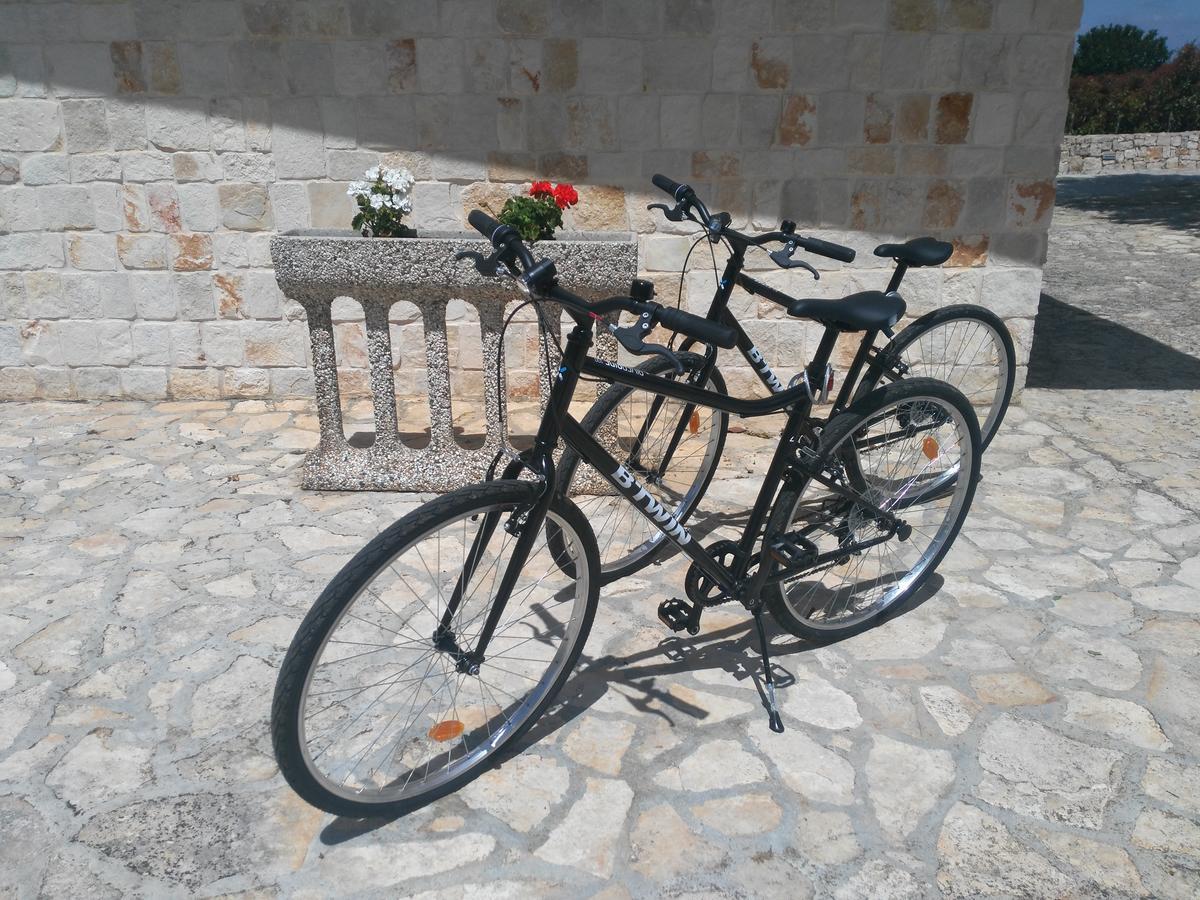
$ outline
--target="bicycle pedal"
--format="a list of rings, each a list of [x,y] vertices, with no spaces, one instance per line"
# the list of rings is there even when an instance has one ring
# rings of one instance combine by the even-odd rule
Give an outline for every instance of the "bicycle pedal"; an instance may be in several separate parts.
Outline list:
[[[786,535],[779,538],[770,545],[770,552],[773,559],[780,564],[788,568],[808,567],[814,564],[819,555],[819,550],[815,544],[806,538],[798,536],[792,537]]]
[[[698,634],[702,607],[677,598],[672,598],[661,603],[658,608],[658,617],[660,621],[674,632],[686,630],[692,635]]]

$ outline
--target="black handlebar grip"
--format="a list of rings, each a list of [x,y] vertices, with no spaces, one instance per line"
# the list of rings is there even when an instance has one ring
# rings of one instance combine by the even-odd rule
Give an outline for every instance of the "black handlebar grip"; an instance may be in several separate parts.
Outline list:
[[[496,233],[503,226],[495,219],[483,211],[478,209],[474,209],[468,215],[467,219],[469,224],[474,228],[483,236],[489,240],[493,240]]]
[[[681,199],[684,194],[690,191],[688,185],[677,182],[661,174],[654,174],[651,179],[653,184],[671,196],[677,201]]]
[[[808,251],[825,257],[845,262],[852,262],[856,256],[856,251],[851,248],[845,246],[815,238],[805,238],[797,242]]]
[[[732,349],[736,343],[736,334],[733,329],[725,325],[670,307],[662,307],[657,316],[659,322],[668,328],[703,342],[727,349]]]

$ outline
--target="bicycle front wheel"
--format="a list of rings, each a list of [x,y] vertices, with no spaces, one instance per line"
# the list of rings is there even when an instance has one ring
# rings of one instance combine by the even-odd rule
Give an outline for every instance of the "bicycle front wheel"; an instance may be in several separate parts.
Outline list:
[[[681,524],[688,518],[702,498],[718,466],[728,430],[728,414],[620,384],[612,384],[582,419],[580,427],[603,441],[608,440],[615,459],[652,491],[664,508]],[[558,491],[571,495],[594,528],[599,549],[603,585],[626,576],[648,565],[666,545],[665,535],[624,498],[609,489],[570,446],[564,452],[557,470]],[[639,365],[640,371],[680,380],[696,380],[704,364],[704,357],[690,353],[678,353],[685,372],[676,376],[670,363],[658,357]],[[589,495],[576,490],[583,472],[591,474],[602,493]],[[703,387],[725,394],[725,383],[714,367]]]
[[[523,482],[499,481],[464,488],[436,499],[399,520],[367,544],[330,583],[302,623],[280,668],[272,710],[272,735],[278,765],[287,781],[307,802],[332,813],[359,816],[398,814],[458,788],[484,771],[490,761],[539,717],[570,675],[590,630],[598,597],[598,562],[591,528],[573,504],[556,499],[547,515],[560,539],[557,553],[548,548],[543,527],[520,571],[477,673],[462,657],[474,648],[518,540],[506,527],[535,502],[537,487]]]
[[[765,598],[771,613],[783,628],[801,637],[827,642],[870,628],[920,588],[950,548],[970,508],[978,476],[981,450],[977,419],[968,400],[952,386],[929,379],[905,379],[871,393],[834,418],[824,430],[814,458],[822,473],[845,490],[839,492],[809,478],[801,489],[783,490],[772,512],[767,535],[789,535],[795,544],[806,540],[819,554],[814,564],[768,587]],[[892,531],[878,511],[898,518],[904,528]],[[934,492],[927,485],[948,483],[953,487]],[[970,477],[945,477],[948,471]]]
[[[905,364],[908,368],[907,377],[927,377],[947,382],[962,392],[971,402],[979,421],[981,436],[981,449],[986,449],[999,428],[1010,403],[1015,384],[1016,364],[1015,348],[1009,331],[1001,319],[991,311],[978,305],[962,304],[937,309],[917,319],[899,333],[880,353]],[[886,368],[874,378],[868,377],[856,392],[855,401],[864,397],[880,383],[900,377]]]

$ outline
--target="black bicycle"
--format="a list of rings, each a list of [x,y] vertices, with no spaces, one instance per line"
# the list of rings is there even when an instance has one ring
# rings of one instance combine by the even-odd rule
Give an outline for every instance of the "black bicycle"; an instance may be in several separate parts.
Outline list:
[[[951,383],[965,394],[977,412],[984,450],[998,430],[1012,397],[1016,372],[1015,349],[1007,327],[992,311],[977,305],[952,305],[928,312],[895,335],[890,324],[871,328],[870,311],[889,308],[909,268],[939,266],[951,257],[953,245],[927,237],[876,247],[875,255],[895,260],[896,266],[885,292],[869,291],[834,300],[796,299],[745,274],[746,254],[753,249],[780,245],[768,255],[781,269],[803,268],[819,278],[816,268],[794,256],[798,249],[843,262],[853,262],[856,251],[842,245],[797,234],[794,223],[785,221],[779,230],[755,236],[735,232],[728,213],[712,214],[689,186],[655,174],[653,183],[676,199],[674,207],[653,203],[671,222],[694,221],[709,241],[725,245],[729,255],[705,318],[733,328],[736,348],[771,393],[784,392],[786,386],[731,312],[728,305],[735,286],[785,307],[792,316],[837,322],[844,331],[863,332],[857,352],[826,415],[831,418],[879,386],[907,377],[924,376]],[[687,521],[700,502],[719,464],[729,425],[727,412],[702,408],[628,385],[606,390],[580,422],[589,433],[602,436],[629,469],[657,488],[677,521]],[[663,536],[612,493],[595,493],[594,478],[585,492],[571,486],[579,472],[580,456],[567,448],[557,470],[560,491],[571,496],[597,528],[603,584],[630,575],[652,562],[666,545]],[[703,354],[677,354],[684,370],[674,373],[674,363],[657,356],[638,367],[649,374],[682,379],[722,393],[726,390],[713,347]],[[816,401],[828,401],[835,375],[828,362],[824,368],[809,366],[791,382],[807,384]],[[886,346],[874,346],[880,331],[890,339]],[[687,351],[694,342],[685,339],[679,349]]]
[[[508,463],[500,477],[438,497],[393,524],[360,550],[325,589],[298,629],[280,670],[271,712],[276,758],[287,781],[308,802],[334,813],[362,816],[400,813],[456,789],[478,775],[546,710],[580,658],[596,609],[602,572],[592,525],[576,505],[556,490],[554,452],[560,440],[605,477],[618,496],[691,560],[683,598],[661,603],[658,616],[672,629],[697,633],[704,608],[738,601],[753,615],[763,658],[762,693],[773,730],[781,731],[762,616],[765,609],[789,631],[825,639],[848,635],[879,621],[920,587],[949,549],[971,505],[980,464],[980,433],[970,402],[950,384],[908,377],[862,396],[818,429],[811,418],[812,392],[802,384],[763,399],[746,399],[589,357],[595,328],[607,328],[632,353],[653,353],[676,369],[687,355],[643,343],[647,333],[658,323],[705,344],[733,348],[735,328],[654,303],[648,284],[635,282],[629,295],[590,304],[558,285],[552,260],[534,260],[516,232],[476,210],[468,219],[495,247],[494,255],[474,258],[481,273],[512,276],[537,304],[557,304],[574,320],[533,446]],[[586,376],[657,393],[687,405],[751,417],[786,411],[786,424],[740,539],[702,547],[637,473],[613,457],[568,411],[577,384]],[[900,318],[904,301],[892,294],[886,303],[845,304],[825,320],[826,334],[810,369],[823,370],[837,334],[847,326],[879,330]],[[925,489],[949,471],[966,474],[935,494]],[[605,324],[604,315],[632,312],[635,325]]]

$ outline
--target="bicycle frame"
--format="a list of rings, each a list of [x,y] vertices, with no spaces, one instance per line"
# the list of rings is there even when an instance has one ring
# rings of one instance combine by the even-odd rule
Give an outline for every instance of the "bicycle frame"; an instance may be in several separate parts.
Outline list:
[[[786,308],[796,299],[744,274],[745,248],[731,243],[731,252],[705,318],[720,322],[734,329],[737,337],[736,347],[768,390],[775,394],[785,391],[784,384],[734,316],[727,309],[735,285],[754,295],[761,296]],[[892,363],[874,345],[878,331],[864,332],[858,349],[834,402],[830,415],[842,411],[849,402],[872,353],[868,377],[876,378],[888,370]],[[818,364],[816,358],[805,367],[811,385],[815,377],[823,377],[828,358]],[[907,265],[900,263],[894,270],[887,291],[897,290],[907,270]],[[702,377],[706,379],[715,363],[717,350],[710,347],[705,354],[707,358]],[[695,343],[688,338],[680,347],[685,350]]]
[[[804,384],[761,399],[739,398],[589,357],[595,323],[587,316],[572,312],[576,325],[569,334],[560,365],[532,449],[505,469],[502,478],[515,478],[524,467],[544,478],[542,495],[519,523],[520,534],[496,597],[472,652],[459,651],[467,666],[479,665],[507,603],[508,593],[532,546],[533,539],[542,527],[554,492],[554,464],[552,455],[560,439],[570,446],[708,577],[735,598],[758,598],[775,565],[765,554],[749,586],[743,584],[751,558],[777,494],[788,473],[793,445],[811,421],[812,397]],[[582,374],[684,401],[689,406],[700,406],[751,418],[788,410],[788,418],[739,542],[742,561],[732,573],[714,559],[641,483],[569,414],[569,405]],[[837,329],[827,328],[811,365],[825,368],[839,333]],[[474,567],[469,564],[452,596],[444,622],[452,621],[457,600]],[[487,542],[498,524],[499,514],[491,514],[475,538]],[[469,561],[477,556],[473,547]]]

